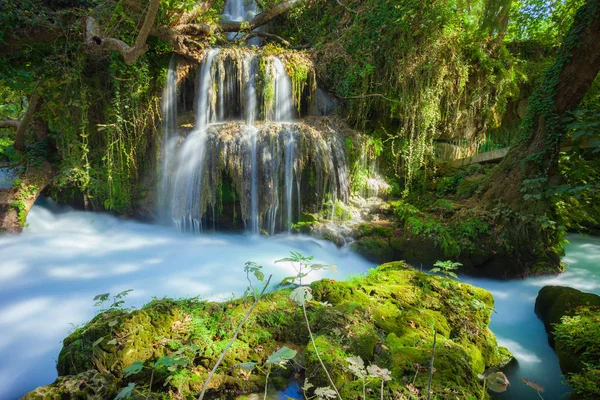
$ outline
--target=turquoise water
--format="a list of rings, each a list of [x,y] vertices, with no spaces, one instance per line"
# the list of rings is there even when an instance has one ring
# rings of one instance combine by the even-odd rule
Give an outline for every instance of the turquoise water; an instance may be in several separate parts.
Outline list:
[[[570,389],[561,373],[556,354],[548,343],[544,325],[534,312],[534,306],[538,291],[544,286],[549,285],[569,286],[583,291],[600,294],[600,238],[580,235],[568,235],[569,243],[566,247],[566,255],[562,260],[569,265],[566,272],[556,276],[500,281],[480,278],[460,277],[461,280],[487,289],[494,295],[496,311],[493,315],[490,327],[497,337],[499,343],[512,351],[517,360],[517,364],[512,366],[505,371],[511,383],[507,392],[495,397],[503,399],[528,399],[539,398],[535,392],[524,384],[520,379],[522,377],[536,381],[545,387],[544,400],[567,398]]]
[[[337,265],[341,272],[318,271],[308,277],[308,281],[329,277],[339,280],[349,275],[366,272],[373,264],[347,250],[338,248],[331,243],[306,236],[277,236],[271,238],[215,234],[198,236],[181,234],[163,227],[119,219],[110,215],[57,208],[50,209],[34,206],[28,218],[29,225],[21,236],[0,236],[0,399],[15,399],[38,386],[52,383],[56,377],[55,361],[61,348],[61,341],[71,330],[92,318],[99,311],[93,307],[95,295],[108,292],[115,294],[127,289],[132,289],[125,305],[139,307],[156,297],[199,297],[214,300],[226,300],[241,295],[247,287],[244,265],[246,261],[254,261],[264,266],[266,274],[273,274],[273,282],[280,282],[283,277],[296,275],[290,264],[273,262],[287,256],[291,250],[314,256],[316,262]]]
[[[255,261],[265,266],[265,270],[274,274],[273,282],[293,274],[291,266],[273,263],[291,250],[315,256],[316,261],[338,265],[340,272],[316,273],[311,279],[326,277],[341,279],[348,275],[366,272],[373,264],[346,250],[310,237],[285,235],[267,238],[220,234],[197,236],[179,234],[167,228],[124,220],[104,214],[73,211],[67,208],[35,206],[30,214],[26,231],[20,236],[0,236],[0,399],[15,399],[38,386],[51,383],[56,377],[55,362],[61,347],[61,340],[71,331],[91,318],[96,312],[92,299],[97,293],[114,293],[133,288],[126,305],[139,307],[155,296],[185,297],[194,296],[217,300],[232,298],[242,293],[247,285],[243,271],[245,261]],[[533,379],[546,387],[545,400],[558,399],[570,390],[563,384],[556,356],[548,344],[543,325],[534,313],[534,302],[539,289],[547,284],[565,285],[600,294],[600,239],[572,234],[565,259],[570,265],[568,271],[560,276],[504,281],[464,277],[460,280],[486,288],[495,295],[497,313],[493,314],[491,326],[501,344],[509,348],[518,359],[518,365],[508,372],[512,385],[502,399],[529,399],[538,397],[518,379]],[[286,393],[272,393],[273,399],[297,396],[297,386],[291,385]]]

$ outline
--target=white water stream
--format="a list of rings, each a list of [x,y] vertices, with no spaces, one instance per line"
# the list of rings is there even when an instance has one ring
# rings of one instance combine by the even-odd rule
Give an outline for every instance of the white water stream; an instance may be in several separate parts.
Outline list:
[[[265,266],[266,273],[272,273],[274,282],[294,273],[290,265],[273,263],[293,251],[315,256],[316,261],[337,265],[340,272],[317,273],[311,276],[312,280],[328,277],[341,280],[349,275],[366,272],[373,265],[356,255],[327,242],[304,236],[286,234],[269,238],[245,235],[188,235],[177,233],[174,229],[124,220],[106,214],[73,211],[50,203],[50,209],[35,206],[30,213],[26,230],[21,236],[0,235],[0,385],[0,399],[13,400],[38,386],[51,383],[56,378],[55,363],[64,337],[76,327],[88,321],[96,312],[92,299],[97,294],[109,292],[115,294],[127,289],[134,289],[127,299],[127,305],[139,307],[154,297],[174,297],[199,296],[206,299],[223,300],[239,295],[245,290],[247,284],[243,270],[245,261],[254,261]],[[460,280],[488,289],[495,297],[497,313],[493,314],[491,326],[501,345],[508,347],[518,359],[518,366],[507,372],[512,385],[502,399],[530,399],[536,395],[520,381],[520,376],[535,380],[546,387],[545,400],[558,399],[570,389],[561,384],[561,375],[555,354],[548,344],[543,325],[534,314],[533,307],[538,290],[546,284],[565,285],[600,294],[600,239],[573,235],[565,259],[570,265],[569,271],[558,276],[505,281],[464,277]]]
[[[244,235],[193,235],[181,234],[170,228],[124,220],[105,214],[75,211],[54,206],[54,212],[36,205],[28,217],[29,225],[21,236],[0,236],[0,380],[0,400],[13,400],[38,386],[51,383],[56,377],[55,361],[61,348],[61,340],[75,328],[89,320],[97,311],[92,300],[95,295],[108,292],[115,294],[127,289],[134,289],[128,297],[126,305],[140,307],[154,297],[175,297],[199,296],[205,299],[223,300],[238,296],[246,289],[247,283],[243,269],[246,261],[254,261],[264,266],[266,274],[273,274],[273,282],[279,282],[283,277],[293,275],[291,265],[273,263],[277,259],[286,257],[291,250],[314,256],[317,261],[338,266],[339,272],[316,273],[308,278],[315,280],[327,276],[338,280],[353,274],[364,273],[373,265],[349,251],[337,248],[331,243],[304,236],[281,235],[270,238]]]

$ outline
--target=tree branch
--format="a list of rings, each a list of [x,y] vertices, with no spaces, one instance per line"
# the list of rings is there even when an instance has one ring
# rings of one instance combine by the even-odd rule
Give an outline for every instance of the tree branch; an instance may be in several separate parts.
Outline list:
[[[0,128],[14,128],[18,130],[22,122],[19,120],[8,119],[6,120],[0,121]]]
[[[25,134],[34,115],[38,107],[39,98],[39,94],[36,92],[34,92],[29,99],[29,104],[22,121],[18,124],[17,131],[15,138],[15,141],[13,146],[16,151],[20,151],[24,150],[25,146]]]
[[[356,96],[342,97],[344,99],[362,99],[372,97],[379,97],[391,102],[400,103],[400,101],[392,99],[387,97],[382,94],[374,93],[376,94],[368,94]]]
[[[264,32],[253,31],[242,38],[243,43],[244,42],[252,38],[256,37],[260,37],[269,40],[277,42],[287,47],[291,47],[291,46],[290,42],[279,36],[272,34]]]
[[[202,24],[183,24],[170,28],[180,34],[196,36],[211,34],[217,32],[230,32],[251,31],[267,23],[274,18],[299,6],[306,2],[306,0],[288,0],[278,4],[269,10],[261,13],[249,21],[235,22],[237,21],[219,21],[216,25]],[[159,28],[164,29],[165,27]]]
[[[100,29],[96,20],[92,17],[87,17],[86,24],[86,44],[90,52],[104,52],[113,50],[117,51],[123,55],[126,64],[131,65],[141,56],[147,51],[148,47],[146,41],[152,30],[160,4],[160,0],[151,0],[141,28],[133,47],[119,39],[103,37],[100,32]]]

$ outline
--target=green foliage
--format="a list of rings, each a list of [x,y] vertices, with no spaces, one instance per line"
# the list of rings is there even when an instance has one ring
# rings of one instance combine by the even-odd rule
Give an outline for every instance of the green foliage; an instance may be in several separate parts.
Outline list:
[[[292,359],[297,355],[297,351],[289,348],[287,346],[283,346],[283,347],[279,349],[274,353],[269,356],[264,365],[270,366],[277,365],[281,366],[288,363]]]
[[[286,277],[282,280],[282,284],[292,283],[293,285],[298,280],[299,284],[302,285],[302,278],[306,277],[312,272],[320,270],[325,270],[329,269],[336,270],[336,266],[316,263],[312,263],[314,256],[305,256],[298,252],[290,251],[290,256],[276,261],[274,263],[289,262],[297,273],[295,276]]]
[[[136,383],[129,383],[126,387],[122,389],[114,399],[115,400],[131,398],[131,397],[136,386]]]
[[[507,40],[513,41],[531,41],[537,43],[542,46],[549,47],[558,46],[564,35],[572,24],[575,13],[579,7],[583,6],[584,0],[554,0],[550,1],[540,0],[513,0],[512,5],[507,34]]]
[[[575,394],[582,398],[597,398],[600,394],[600,386],[598,378],[600,375],[600,307],[591,307],[582,306],[577,309],[574,316],[565,316],[561,318],[561,323],[554,325],[554,330],[555,340],[565,346],[564,353],[576,355],[579,365],[578,372],[568,375],[568,380],[572,387]]]
[[[434,268],[429,271],[432,273],[440,273],[447,277],[452,277],[457,279],[458,277],[455,271],[457,271],[462,264],[458,262],[454,262],[450,260],[445,261],[438,261],[434,264]]]
[[[394,2],[377,0],[336,2],[317,0],[291,14],[291,20],[283,34],[298,43],[309,43],[315,47],[318,74],[330,89],[349,100],[349,116],[354,125],[363,129],[373,123],[380,126],[375,136],[383,139],[387,149],[383,154],[389,169],[385,173],[402,179],[405,187],[404,195],[409,193],[419,172],[427,167],[433,155],[433,141],[443,133],[460,131],[482,119],[491,127],[498,125],[505,107],[507,97],[516,91],[516,80],[509,63],[511,56],[503,47],[490,46],[486,34],[480,30],[478,21],[482,11],[481,2],[475,2],[468,8],[458,2],[412,1]]]
[[[112,296],[112,301],[111,298],[110,293],[105,293],[96,295],[93,299],[96,303],[93,305],[96,307],[101,307],[101,312],[106,312],[110,311],[121,310],[125,302],[124,300],[133,289],[128,289],[116,294],[117,295]],[[109,303],[112,303],[106,309],[105,306]]]

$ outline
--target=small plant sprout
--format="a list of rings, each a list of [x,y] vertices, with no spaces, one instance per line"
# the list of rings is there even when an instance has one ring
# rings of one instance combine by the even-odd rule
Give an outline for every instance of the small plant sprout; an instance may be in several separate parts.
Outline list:
[[[304,395],[305,400],[313,400],[311,399],[322,400],[335,399],[337,396],[336,392],[329,387],[321,387],[314,389],[314,396],[307,396],[307,392],[315,386],[306,379],[304,384],[302,388]]]
[[[543,393],[545,389],[544,386],[543,386],[532,380],[522,377],[521,376],[521,381],[526,385],[537,392],[538,396],[543,400],[541,393]]]
[[[258,295],[258,289],[255,289],[250,278],[250,274],[253,274],[258,281],[262,283],[264,281],[265,277],[264,273],[261,271],[263,267],[254,262],[246,262],[244,272],[246,272],[246,276],[249,283],[248,288],[246,292],[247,295],[251,294],[255,296]]]
[[[295,284],[297,279],[300,285],[302,285],[302,279],[307,276],[312,272],[320,270],[326,270],[330,269],[335,271],[338,269],[334,266],[325,264],[313,263],[312,264],[313,256],[304,256],[297,252],[290,252],[290,256],[276,261],[274,263],[289,262],[296,272],[296,276],[287,277],[282,280],[282,284],[290,283]]]
[[[432,273],[440,273],[447,277],[452,277],[456,279],[458,278],[456,271],[464,264],[448,260],[446,261],[438,261],[434,264],[434,268],[429,271]]]
[[[221,354],[219,358],[213,367],[204,383],[200,394],[197,400],[202,400],[204,396],[209,383],[217,369],[225,357],[225,356],[235,341],[243,326],[250,316],[252,312],[264,294],[269,285],[273,275],[270,275],[263,287],[262,291],[255,296],[255,300],[254,302],[242,320],[238,325],[231,339]],[[250,271],[246,269],[247,275]]]
[[[311,288],[303,286],[300,286],[292,291],[290,296],[297,304],[301,306],[305,317],[305,321],[312,344],[316,355],[330,383],[338,398],[341,400],[341,397],[328,371],[321,358],[316,345],[310,326],[306,310],[306,303],[312,299]]]
[[[367,366],[367,371],[369,374],[369,376],[382,378],[381,379],[381,388],[380,392],[381,400],[385,399],[384,398],[384,383],[391,380],[391,375],[390,371],[384,368],[381,368],[374,364],[373,364],[368,367]]]
[[[146,399],[148,399],[152,390],[153,378],[156,369],[163,367],[172,372],[176,370],[179,367],[185,367],[189,364],[188,360],[181,356],[177,355],[171,356],[164,356],[160,358],[155,362],[146,367],[143,361],[137,361],[123,369],[124,379],[139,373],[145,368],[151,369],[151,374]],[[135,383],[130,383],[127,387],[123,388],[117,395],[114,400],[130,398],[136,385]]]
[[[374,364],[371,365],[365,368],[364,362],[360,356],[358,356],[345,358],[349,363],[347,369],[362,381],[363,395],[363,399],[366,399],[366,392],[367,378],[381,378],[381,399],[383,399],[383,390],[385,381],[391,380],[391,375],[389,370],[381,368]]]
[[[285,346],[278,350],[269,357],[265,363],[267,369],[265,383],[264,399],[266,400],[267,396],[268,380],[271,370],[273,366],[283,366],[296,356],[297,352]]]

